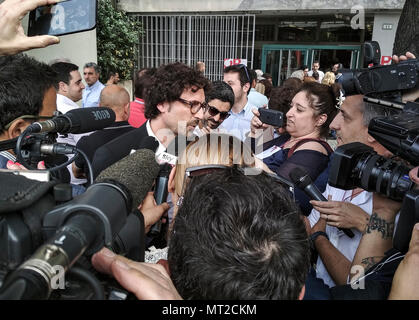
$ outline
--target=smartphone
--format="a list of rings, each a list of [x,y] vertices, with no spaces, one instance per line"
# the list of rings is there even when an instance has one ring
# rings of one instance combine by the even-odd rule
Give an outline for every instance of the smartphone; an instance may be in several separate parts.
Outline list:
[[[283,113],[279,111],[275,110],[267,109],[263,108],[259,108],[258,110],[260,115],[259,118],[264,124],[268,124],[273,126],[276,127],[282,127],[283,123]]]
[[[24,176],[29,179],[43,182],[47,182],[50,181],[50,172],[46,170],[18,170],[0,169],[0,173],[12,173],[16,175],[20,175]]]
[[[53,5],[41,6],[30,12],[28,26],[28,36],[43,35],[54,35],[56,36],[70,34],[94,29],[96,27],[97,13],[97,0],[67,0]]]

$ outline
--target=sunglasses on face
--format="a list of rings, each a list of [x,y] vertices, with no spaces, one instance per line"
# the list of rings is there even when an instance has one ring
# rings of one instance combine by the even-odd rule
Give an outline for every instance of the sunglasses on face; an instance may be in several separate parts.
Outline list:
[[[221,112],[216,108],[210,105],[207,105],[207,112],[213,117],[214,117],[218,114],[220,114],[220,120],[223,121],[229,117],[230,115],[230,113],[228,112]]]
[[[204,110],[205,111],[207,107],[207,104],[204,102],[202,103],[198,101],[190,101],[180,98],[177,99],[177,100],[185,104],[189,105],[192,114],[193,114],[197,113],[202,107]]]

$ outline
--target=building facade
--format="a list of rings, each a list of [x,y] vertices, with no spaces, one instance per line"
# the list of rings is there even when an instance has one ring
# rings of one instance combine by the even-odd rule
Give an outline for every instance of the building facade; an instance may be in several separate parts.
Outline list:
[[[142,21],[145,32],[138,47],[138,67],[155,67],[165,63],[180,61],[192,66],[198,61],[204,61],[206,65],[205,75],[214,80],[221,78],[224,66],[232,63],[243,62],[250,68],[262,70],[271,74],[276,85],[280,83],[294,71],[305,65],[311,66],[313,61],[318,60],[323,71],[327,71],[334,63],[340,62],[347,68],[363,67],[362,45],[365,41],[374,40],[379,42],[383,58],[381,63],[386,63],[391,55],[399,18],[404,4],[404,0],[214,0],[210,1],[194,0],[116,0],[117,6]]]

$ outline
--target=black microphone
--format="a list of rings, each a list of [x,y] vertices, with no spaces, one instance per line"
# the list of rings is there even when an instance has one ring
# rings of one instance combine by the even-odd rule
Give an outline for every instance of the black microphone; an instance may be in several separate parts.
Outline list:
[[[293,183],[307,194],[309,198],[318,201],[328,201],[318,189],[314,184],[311,178],[307,172],[299,167],[295,167],[290,173],[289,175]],[[348,237],[353,238],[354,234],[351,229],[339,228],[338,229],[344,232]]]
[[[92,107],[90,108],[79,108],[71,110],[64,114],[42,122],[35,122],[29,126],[26,132],[28,133],[51,132],[57,132],[63,134],[71,133],[74,134],[84,133],[102,129],[114,123],[116,117],[114,112],[112,109],[105,107]]]
[[[157,206],[167,201],[168,191],[168,183],[170,174],[172,167],[170,164],[166,163],[162,165],[156,180],[156,184],[154,190],[154,195]],[[162,222],[160,218],[160,220],[154,224],[151,228],[149,232],[150,236],[154,237],[159,235],[161,231],[162,226]]]
[[[40,247],[33,255],[7,278],[1,289],[0,299],[47,299],[54,288],[54,280],[57,276],[55,271],[60,270],[64,272],[70,268],[82,254],[93,254],[105,246],[111,246],[114,239],[124,226],[133,206],[137,206],[141,203],[152,186],[160,169],[155,160],[154,152],[147,150],[139,150],[116,163],[102,172],[94,184],[87,189],[83,194],[47,213],[43,219],[43,231],[47,237],[52,236],[48,242]]]

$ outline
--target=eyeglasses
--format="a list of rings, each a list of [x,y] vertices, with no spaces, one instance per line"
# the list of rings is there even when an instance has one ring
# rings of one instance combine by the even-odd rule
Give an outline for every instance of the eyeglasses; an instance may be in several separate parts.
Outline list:
[[[4,126],[4,130],[8,130],[13,123],[14,122],[17,120],[21,119],[34,120],[48,120],[53,118],[52,116],[48,116],[30,115],[23,115],[14,119]]]
[[[205,111],[207,107],[206,101],[202,103],[198,101],[190,101],[180,98],[176,99],[181,102],[190,106],[191,112],[193,114],[197,113],[202,107],[204,110]]]
[[[246,73],[247,78],[249,83],[251,84],[252,82],[250,79],[249,72],[248,74],[247,66],[243,64],[239,64],[240,69],[241,68],[245,68],[244,69]]]
[[[222,165],[204,165],[200,166],[190,167],[185,170],[185,173],[181,191],[181,195],[179,197],[177,202],[177,206],[181,206],[183,202],[186,185],[187,178],[191,178],[211,173],[217,170],[220,170],[229,168],[228,166]]]
[[[220,120],[223,121],[229,117],[230,115],[230,113],[228,112],[222,112],[220,111],[216,108],[210,105],[207,105],[207,110],[210,115],[214,117],[218,114],[220,114]]]

